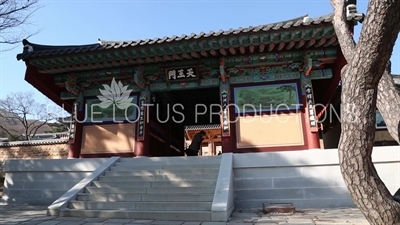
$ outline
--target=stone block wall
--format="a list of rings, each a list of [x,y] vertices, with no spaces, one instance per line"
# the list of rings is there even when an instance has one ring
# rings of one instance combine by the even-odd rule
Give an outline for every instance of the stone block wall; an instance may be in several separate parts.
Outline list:
[[[322,208],[353,207],[355,206],[350,196],[341,174],[338,157],[338,153],[337,149],[319,150],[290,151],[282,152],[233,154],[235,205],[237,209],[262,208],[263,203],[293,203],[296,208]],[[400,186],[400,152],[398,146],[386,146],[384,147],[374,147],[372,158],[375,166],[380,177],[393,195]]]
[[[54,140],[44,140],[28,141],[6,142],[0,143],[0,190],[3,185],[4,177],[5,176],[4,169],[4,164],[6,160],[11,159],[56,159],[67,158],[68,154],[68,144],[66,139],[58,139]]]
[[[6,161],[4,170],[6,173],[4,185],[4,192],[2,198],[0,199],[0,203],[15,204],[42,205],[42,206],[49,205],[56,200],[80,181],[91,173],[108,160],[107,158],[95,158],[93,159],[12,159]]]

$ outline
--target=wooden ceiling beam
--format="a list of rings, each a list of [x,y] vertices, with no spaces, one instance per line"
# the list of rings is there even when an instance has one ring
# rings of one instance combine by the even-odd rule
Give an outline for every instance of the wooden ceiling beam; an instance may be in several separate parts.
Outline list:
[[[214,50],[210,50],[210,54],[214,56],[217,56],[219,54]]]
[[[234,67],[241,68],[252,68],[268,66],[280,66],[289,64],[293,62],[294,61],[288,61],[284,62],[272,62],[258,63],[246,65],[240,65]]]
[[[146,57],[145,60],[147,63],[155,62],[154,61],[152,58],[148,57]]]
[[[156,62],[159,62],[164,60],[158,56],[155,56],[154,59]]]
[[[186,53],[182,53],[182,57],[186,59],[191,59],[192,57],[188,54]]]
[[[316,42],[316,40],[314,39],[312,39],[309,41],[308,42],[305,46],[305,48],[309,48],[313,46]]]
[[[208,53],[205,51],[201,51],[200,54],[204,57],[208,57]]]
[[[204,129],[204,130],[206,133],[206,137],[203,141],[203,144],[209,142],[217,143],[221,142],[221,131],[218,127],[218,129],[214,129],[210,130]],[[186,137],[191,141],[192,141],[195,134],[199,132],[199,130],[186,130],[185,133],[186,133]]]
[[[299,49],[299,48],[303,47],[306,42],[303,40],[300,41],[296,44],[295,49]]]
[[[200,58],[200,55],[199,54],[195,52],[191,52],[191,54],[190,55],[195,58]]]
[[[167,61],[172,59],[170,56],[166,55],[165,56],[164,54],[163,59]]]
[[[293,48],[295,44],[295,43],[296,42],[292,41],[286,46],[286,50],[289,50]]]
[[[224,56],[228,55],[227,54],[227,51],[224,49],[222,48],[218,51]]]
[[[211,143],[209,142],[214,143],[220,143],[221,142],[221,138],[207,139],[209,138],[205,139],[204,138],[203,143]]]
[[[333,38],[329,38],[331,39],[327,41],[324,45],[324,47],[328,47],[329,46],[333,43],[337,41],[337,38],[335,37],[331,37]]]
[[[332,58],[322,58],[317,60],[324,64],[333,64],[335,62],[336,58],[337,57]]]
[[[230,46],[229,51],[232,55],[236,55],[236,51],[232,46],[231,48]]]
[[[324,38],[320,39],[314,46],[316,48],[322,46],[326,41],[326,39]]]
[[[206,47],[207,44],[208,46],[207,41],[204,40],[199,42],[199,46],[201,49],[205,49]]]
[[[173,54],[172,57],[173,59],[178,60],[182,60],[182,57],[176,54]]]
[[[296,38],[296,36],[301,36],[301,31],[300,30],[298,31],[292,31],[290,37],[291,35],[290,39],[291,37],[291,40],[295,40]]]
[[[124,60],[119,60],[120,65],[125,65],[126,63],[126,61]],[[147,57],[146,60],[147,62]]]
[[[255,48],[254,46],[250,46],[249,48],[249,52],[252,53],[254,52]]]
[[[263,44],[262,43],[259,47],[259,53],[262,53],[265,49],[265,45]]]
[[[275,45],[276,44],[273,43],[269,44],[268,49],[268,51],[272,51],[274,49]]]
[[[320,35],[322,35],[323,31],[323,30],[322,26],[321,28],[317,28],[312,30],[312,33],[311,38],[315,38]]]
[[[239,50],[241,54],[245,54],[245,49],[242,45],[240,48],[239,46]]]
[[[282,42],[278,45],[277,50],[280,51],[281,51],[285,45],[287,43],[283,42]]]

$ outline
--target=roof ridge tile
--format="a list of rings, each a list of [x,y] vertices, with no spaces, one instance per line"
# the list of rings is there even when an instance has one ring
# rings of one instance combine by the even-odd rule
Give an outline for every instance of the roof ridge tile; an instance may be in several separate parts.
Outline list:
[[[25,39],[23,41],[24,48],[23,52],[17,55],[18,60],[41,55],[58,55],[70,52],[80,52],[91,51],[114,48],[115,49],[122,47],[135,46],[139,45],[142,46],[148,44],[160,44],[166,42],[179,41],[183,40],[198,39],[204,37],[214,37],[222,35],[227,35],[263,31],[278,30],[283,28],[286,29],[292,27],[306,26],[312,24],[318,24],[324,22],[331,22],[333,19],[333,13],[322,16],[309,19],[308,14],[303,16],[288,20],[256,26],[250,26],[245,28],[241,27],[235,29],[231,28],[228,30],[220,30],[216,32],[212,30],[207,33],[201,32],[198,34],[192,33],[189,35],[183,34],[179,37],[175,35],[171,37],[165,36],[161,38],[157,38],[141,40],[119,41],[109,41],[98,39],[98,43],[86,45],[62,46],[41,45],[32,43]]]

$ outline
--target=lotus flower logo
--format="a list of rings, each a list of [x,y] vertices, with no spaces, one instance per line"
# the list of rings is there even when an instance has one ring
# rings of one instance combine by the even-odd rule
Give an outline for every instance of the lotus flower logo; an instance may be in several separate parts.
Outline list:
[[[110,86],[103,84],[104,90],[100,89],[99,90],[101,94],[97,96],[98,98],[101,102],[99,106],[104,109],[109,107],[110,105],[114,104],[120,109],[125,109],[129,108],[132,104],[133,97],[129,97],[132,90],[128,90],[128,85],[124,87],[120,80],[118,84],[113,77],[113,79]]]

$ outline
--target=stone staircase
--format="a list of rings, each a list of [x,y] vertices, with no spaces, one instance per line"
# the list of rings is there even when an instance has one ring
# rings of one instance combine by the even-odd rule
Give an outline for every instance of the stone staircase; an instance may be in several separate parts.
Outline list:
[[[222,157],[216,156],[210,157],[166,157],[122,158],[118,161],[89,185],[85,187],[83,193],[78,193],[74,199],[68,202],[67,207],[60,209],[58,216],[123,218],[140,219],[167,220],[202,221],[211,221],[211,210]]]

